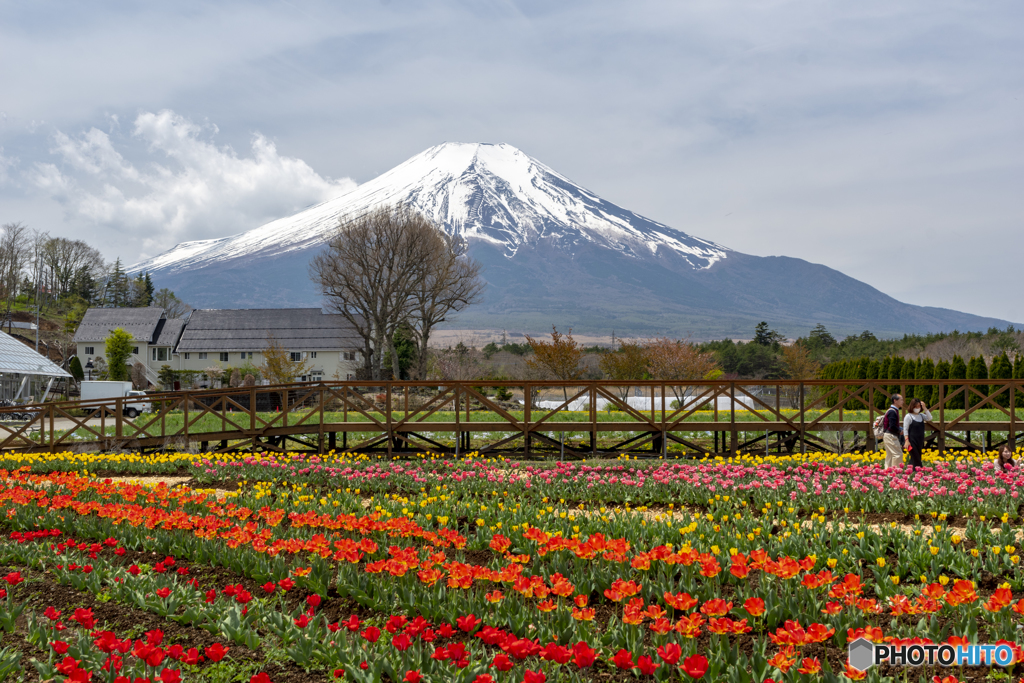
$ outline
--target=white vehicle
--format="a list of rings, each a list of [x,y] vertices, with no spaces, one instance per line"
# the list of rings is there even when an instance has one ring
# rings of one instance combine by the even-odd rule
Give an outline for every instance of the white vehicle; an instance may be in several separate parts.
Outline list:
[[[81,386],[81,401],[92,401],[105,399],[146,397],[146,392],[134,390],[132,382],[128,381],[82,381]],[[144,412],[152,412],[152,404],[148,402],[127,402],[124,406],[124,414],[128,417],[133,418]],[[111,402],[110,407],[114,407],[115,403]]]

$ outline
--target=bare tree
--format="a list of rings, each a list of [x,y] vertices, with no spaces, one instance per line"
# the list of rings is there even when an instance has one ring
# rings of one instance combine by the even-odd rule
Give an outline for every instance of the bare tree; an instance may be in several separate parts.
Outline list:
[[[193,310],[191,306],[179,299],[172,291],[167,288],[162,288],[154,294],[153,300],[150,305],[164,309],[167,318],[172,319],[178,319],[187,317],[189,313]]]
[[[395,332],[402,323],[410,323],[424,349],[432,327],[442,320],[448,311],[462,308],[478,296],[478,288],[460,286],[459,273],[465,279],[477,279],[479,267],[471,264],[463,269],[453,264],[463,257],[460,250],[451,258],[446,251],[452,249],[452,243],[426,218],[408,206],[380,207],[356,218],[342,219],[338,230],[328,243],[327,249],[314,257],[310,265],[311,277],[326,297],[329,308],[345,317],[363,340],[365,369],[373,379],[382,379],[384,354],[391,353],[393,369],[400,366],[393,341]],[[445,264],[445,273],[437,275],[438,262]]]
[[[73,240],[61,237],[46,238],[41,251],[41,259],[43,270],[41,283],[50,297],[60,299],[72,292],[76,279],[86,273],[93,278],[100,276],[105,265],[101,252],[81,240]]]
[[[22,274],[28,264],[31,254],[31,234],[27,226],[20,223],[11,223],[3,225],[0,229],[0,293],[5,301],[7,310],[11,309],[14,300],[17,296]]]
[[[431,333],[436,325],[447,320],[452,313],[460,312],[481,298],[485,284],[480,276],[480,264],[466,256],[467,246],[466,240],[435,229],[428,233],[427,243],[423,245],[429,256],[420,264],[421,275],[415,280],[412,294],[413,304],[409,322],[417,352],[415,379],[426,379],[429,353],[428,348]]]
[[[650,361],[647,347],[640,342],[621,341],[619,351],[612,353],[603,354],[599,362],[600,369],[608,378],[616,381],[643,380],[647,374]],[[620,398],[625,401],[631,388],[627,385],[616,388]]]
[[[645,344],[648,355],[648,371],[653,379],[658,380],[693,381],[713,378],[717,369],[717,364],[713,353],[702,353],[697,346],[686,341],[676,341],[665,338],[648,340]],[[672,390],[681,407],[683,397],[680,391],[681,386],[671,386]]]
[[[557,379],[565,381],[577,380],[582,377],[584,370],[582,363],[584,352],[582,346],[573,339],[571,327],[567,334],[563,335],[553,326],[550,342],[540,339],[535,339],[528,335],[524,336],[533,351],[533,356],[525,361],[528,368],[549,374]],[[563,385],[563,397],[568,401],[568,388]]]

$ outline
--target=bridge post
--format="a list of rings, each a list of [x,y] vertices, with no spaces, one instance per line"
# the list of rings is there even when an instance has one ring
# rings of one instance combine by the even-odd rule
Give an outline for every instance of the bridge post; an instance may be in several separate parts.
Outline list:
[[[734,455],[738,449],[739,445],[739,441],[735,410],[735,382],[730,382],[730,456]]]

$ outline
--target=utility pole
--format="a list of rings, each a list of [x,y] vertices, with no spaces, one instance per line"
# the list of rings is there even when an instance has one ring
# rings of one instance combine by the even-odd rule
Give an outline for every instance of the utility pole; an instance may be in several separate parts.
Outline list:
[[[40,317],[39,294],[40,285],[39,282],[39,260],[40,256],[39,239],[35,239],[35,269],[34,278],[35,300],[36,318],[35,341],[35,350],[38,354],[39,348],[39,329]]]

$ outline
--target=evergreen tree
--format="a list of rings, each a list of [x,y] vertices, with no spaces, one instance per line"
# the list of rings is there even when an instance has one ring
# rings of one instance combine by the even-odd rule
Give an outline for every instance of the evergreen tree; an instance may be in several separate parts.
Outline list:
[[[921,380],[930,380],[934,378],[934,362],[929,358],[925,358],[919,362],[916,373],[915,378]],[[930,408],[937,400],[937,386],[922,386],[918,388],[918,395]]]
[[[127,276],[122,267],[120,258],[117,258],[108,281],[106,299],[106,305],[112,307],[126,307],[131,305],[131,284]]]
[[[819,323],[810,332],[808,336],[808,344],[816,351],[836,345],[837,341],[823,325]]]
[[[955,355],[950,365],[948,376],[950,380],[961,380],[967,378],[967,367],[962,357]],[[965,397],[962,392],[948,401],[947,407],[956,410],[961,410],[965,408]],[[962,385],[958,384],[951,384],[947,389],[947,394],[954,392]]]
[[[153,303],[153,299],[155,295],[155,286],[150,275],[147,270],[144,276],[144,289],[146,297],[146,301],[145,306],[149,306]]]
[[[905,359],[899,356],[894,356],[890,362],[888,378],[898,380],[901,378],[902,369],[905,362]],[[898,383],[889,385],[889,393],[894,394],[901,391],[901,385]]]
[[[972,357],[967,366],[967,380],[983,380],[988,379],[988,369],[983,356],[978,356]],[[987,396],[988,392],[988,385],[974,382],[968,384],[970,388],[982,394]],[[966,406],[977,405],[981,399],[971,398],[977,395],[973,391],[969,394]]]
[[[916,361],[908,360],[902,365],[900,377],[901,380],[913,380],[916,375]],[[915,396],[915,387],[909,384],[905,384],[905,399],[909,400]]]
[[[935,366],[933,374],[933,379],[942,380],[946,380],[949,378],[950,368],[950,364],[946,361],[939,361]],[[939,389],[936,385],[934,396],[935,403],[938,403],[939,399]],[[945,395],[948,395],[950,388],[946,385],[943,389],[943,399],[945,399]]]
[[[887,386],[881,386],[881,388],[876,390],[875,401],[875,408],[881,410],[885,410],[888,405]],[[877,379],[884,379],[888,378],[890,358],[886,356],[879,364],[877,375]]]
[[[1014,379],[1024,379],[1024,354],[1018,353],[1015,358],[1013,375]],[[1015,392],[1015,403],[1018,408],[1024,407],[1024,389],[1017,389]]]
[[[72,356],[68,364],[68,371],[76,381],[81,382],[85,376],[83,367],[78,356]]]
[[[765,321],[756,324],[753,342],[762,346],[771,346],[775,340],[774,338],[776,333],[769,329],[769,324]]]
[[[1013,373],[1013,367],[1005,351],[993,359],[989,372],[989,379],[1000,379],[1005,380],[1012,379]],[[1009,403],[1009,392],[1007,391],[993,398],[997,405],[1008,407]],[[995,384],[990,386],[990,393],[994,394],[1000,389],[1000,385]]]

